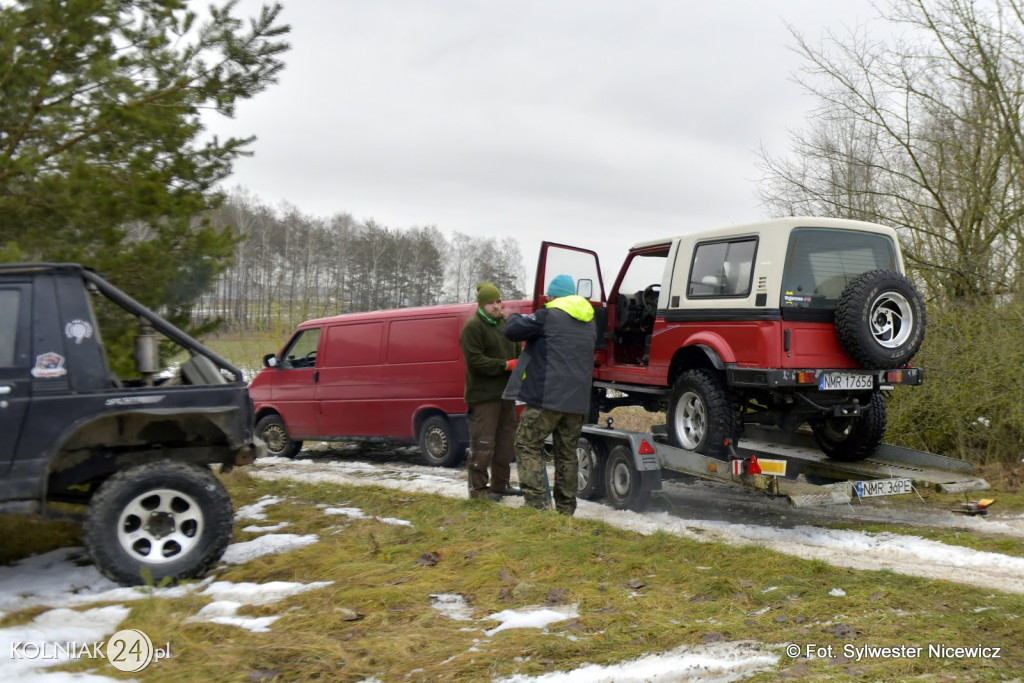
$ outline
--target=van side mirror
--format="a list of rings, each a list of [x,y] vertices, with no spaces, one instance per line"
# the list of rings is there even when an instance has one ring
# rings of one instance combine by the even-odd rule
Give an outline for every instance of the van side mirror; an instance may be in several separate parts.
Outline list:
[[[275,367],[278,365],[276,355],[272,353],[266,354],[263,358],[263,365],[266,367]]]
[[[589,279],[579,279],[577,283],[577,294],[583,298],[590,299],[593,293],[593,282]]]

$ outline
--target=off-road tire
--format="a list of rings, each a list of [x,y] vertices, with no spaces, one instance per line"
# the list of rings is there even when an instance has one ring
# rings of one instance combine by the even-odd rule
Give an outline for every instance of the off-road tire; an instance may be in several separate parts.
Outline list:
[[[159,584],[168,578],[171,582],[202,576],[221,558],[232,536],[233,510],[230,496],[208,467],[189,463],[171,461],[146,463],[115,473],[101,485],[90,502],[83,528],[83,541],[96,566],[103,575],[123,585]]]
[[[671,442],[676,446],[712,457],[725,458],[729,452],[725,441],[735,442],[740,426],[737,410],[718,373],[703,369],[693,369],[682,372],[671,389],[667,418],[668,433]]]
[[[418,441],[421,462],[429,466],[444,467],[457,467],[465,457],[467,445],[456,439],[452,425],[446,417],[439,415],[433,415],[425,419],[419,428]]]
[[[643,488],[640,475],[636,469],[632,453],[626,445],[616,445],[609,453],[604,474],[607,500],[614,508],[622,510],[626,509],[639,512],[646,508],[650,499],[650,491]]]
[[[606,458],[603,445],[597,442],[582,437],[578,439],[576,450],[578,469],[578,480],[577,497],[586,500],[591,500],[605,496],[605,464]]]
[[[845,462],[855,462],[869,457],[882,442],[887,427],[887,413],[885,400],[880,392],[873,392],[868,406],[858,417],[844,418],[831,417],[810,421],[811,429],[822,451],[832,459]]]
[[[925,327],[925,308],[923,298],[910,280],[898,272],[883,270],[865,272],[849,283],[840,295],[835,311],[835,327],[840,344],[846,353],[861,367],[891,369],[906,365],[918,351],[924,339]]]
[[[264,417],[258,421],[255,427],[256,436],[263,440],[267,447],[267,454],[276,457],[294,458],[302,449],[302,441],[292,440],[280,415],[272,414]]]

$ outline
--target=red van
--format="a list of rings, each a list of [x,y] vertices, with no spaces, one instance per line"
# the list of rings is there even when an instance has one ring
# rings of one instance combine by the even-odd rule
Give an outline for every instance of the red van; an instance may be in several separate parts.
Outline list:
[[[465,322],[478,311],[475,303],[452,304],[347,314],[302,322],[279,353],[264,356],[263,368],[248,387],[256,409],[256,433],[266,442],[270,455],[292,457],[299,451],[303,440],[332,441],[388,441],[418,443],[424,463],[437,466],[457,466],[463,459],[468,441],[464,395],[465,367],[458,338]],[[504,301],[505,314],[532,311],[532,301]]]

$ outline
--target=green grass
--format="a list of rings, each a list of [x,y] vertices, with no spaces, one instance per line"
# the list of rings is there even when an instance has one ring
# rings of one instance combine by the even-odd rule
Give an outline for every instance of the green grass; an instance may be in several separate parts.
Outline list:
[[[121,627],[142,629],[157,643],[170,642],[174,658],[146,671],[145,680],[242,680],[257,672],[277,672],[280,680],[358,681],[375,675],[380,681],[431,680],[488,680],[495,676],[572,670],[588,662],[605,665],[701,642],[752,640],[774,649],[782,657],[776,669],[746,680],[773,681],[786,671],[804,678],[845,681],[926,678],[981,681],[1013,679],[1024,666],[1024,653],[1019,646],[1024,597],[878,571],[854,571],[758,548],[705,544],[662,533],[644,536],[596,522],[529,510],[365,487],[346,487],[258,481],[241,469],[224,477],[237,507],[271,494],[286,500],[267,509],[269,522],[290,521],[281,532],[320,535],[317,544],[217,571],[218,581],[334,581],[332,585],[267,606],[242,608],[243,615],[282,615],[269,633],[252,633],[230,626],[185,622],[208,600],[194,595],[180,599],[153,598],[129,604],[133,612]],[[882,646],[981,645],[1004,647],[1001,660],[919,658],[898,660],[791,659],[782,652],[785,643],[831,645],[838,654],[845,644]],[[488,637],[482,632],[499,624],[485,618],[498,611],[548,603],[578,604],[579,617],[551,624],[548,631],[511,628]],[[474,621],[455,621],[432,609],[430,594],[461,593],[472,607]],[[359,507],[368,515],[409,520],[412,528],[324,514],[318,504]],[[426,552],[440,557],[433,567],[417,562]],[[8,617],[9,624],[29,619],[36,611]],[[253,538],[236,524],[235,541]],[[65,667],[76,671],[90,668],[85,662]],[[845,591],[843,598],[828,594],[834,587]]]

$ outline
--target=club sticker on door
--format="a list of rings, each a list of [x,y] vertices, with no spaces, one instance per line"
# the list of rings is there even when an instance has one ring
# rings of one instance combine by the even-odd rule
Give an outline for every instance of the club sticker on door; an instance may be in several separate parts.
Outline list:
[[[67,374],[67,370],[64,366],[65,358],[59,354],[53,352],[49,352],[37,356],[35,365],[31,371],[32,376],[38,378],[54,378],[63,376]]]
[[[93,333],[93,326],[87,321],[79,319],[75,319],[68,323],[64,329],[66,337],[70,339],[74,339],[76,344],[81,344],[83,340],[92,337]]]

